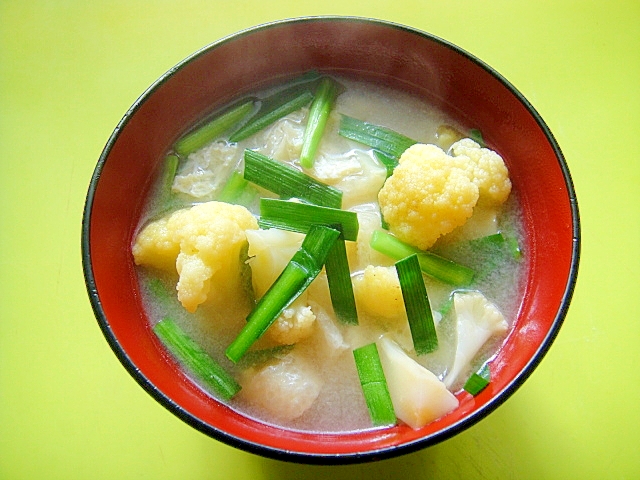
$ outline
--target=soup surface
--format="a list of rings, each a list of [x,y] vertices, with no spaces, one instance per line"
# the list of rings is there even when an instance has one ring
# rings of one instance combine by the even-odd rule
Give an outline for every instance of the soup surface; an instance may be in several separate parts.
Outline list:
[[[391,179],[402,185],[399,174],[390,171],[373,148],[340,135],[341,119],[346,116],[389,128],[424,145],[436,145],[440,150],[433,155],[455,162],[486,149],[466,138],[472,128],[446,116],[434,106],[401,92],[345,78],[334,78],[342,87],[333,105],[312,168],[301,168],[299,159],[310,108],[304,105],[245,139],[236,142],[228,141],[234,127],[189,154],[176,154],[179,164],[166,191],[167,179],[162,177],[148,202],[133,247],[144,306],[152,326],[169,316],[243,387],[228,403],[232,408],[259,420],[293,429],[336,432],[373,428],[352,350],[383,339],[434,376],[452,395],[467,395],[462,388],[469,376],[492,358],[510,331],[521,299],[527,257],[515,246],[523,244],[517,192],[508,192],[506,201],[483,201],[482,188],[471,205],[472,215],[463,224],[438,237],[427,249],[473,270],[474,280],[465,285],[446,283],[423,273],[439,347],[430,353],[416,355],[395,265],[396,260],[371,247],[372,236],[395,235],[402,229],[382,216],[380,190],[398,188]],[[229,237],[212,231],[221,227],[193,228],[186,215],[180,235],[167,231],[176,221],[175,212],[227,199],[229,180],[243,172],[246,149],[266,155],[342,192],[342,209],[356,213],[359,225],[357,240],[345,242],[358,317],[358,325],[345,324],[335,316],[325,271],[289,306],[237,364],[225,357],[225,350],[234,341],[255,304],[271,286],[303,242],[304,234],[278,229],[261,229],[249,217],[260,219],[260,199],[279,196],[250,182],[234,200],[248,215],[240,226],[239,249],[211,253]],[[186,276],[200,268],[201,283],[187,285]],[[277,93],[281,86],[254,95],[260,100]],[[191,231],[194,238],[186,238],[184,231]],[[191,378],[206,389],[200,378]],[[206,240],[212,243],[203,247],[199,242]]]

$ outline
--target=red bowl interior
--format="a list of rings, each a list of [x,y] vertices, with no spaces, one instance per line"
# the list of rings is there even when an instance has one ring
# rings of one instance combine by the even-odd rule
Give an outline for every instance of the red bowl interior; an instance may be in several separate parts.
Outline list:
[[[574,192],[564,159],[548,128],[527,101],[505,80],[480,61],[443,40],[409,28],[380,21],[351,18],[312,18],[286,21],[250,29],[208,46],[170,71],[141,96],[114,131],[98,163],[87,197],[83,227],[83,260],[89,293],[101,329],[125,367],[148,392],[187,423],[215,438],[250,451],[277,458],[307,462],[345,462],[369,460],[403,453],[441,441],[469,426],[497,407],[526,379],[548,349],[564,317],[573,290],[579,255],[579,220]],[[130,247],[145,197],[165,152],[188,124],[236,97],[311,68],[369,79],[416,93],[468,124],[480,126],[486,140],[504,156],[523,207],[530,269],[515,328],[492,365],[492,384],[477,397],[459,394],[460,408],[417,431],[401,425],[390,429],[350,434],[317,434],[283,430],[248,419],[213,400],[186,378],[168,357],[151,332],[140,302]]]

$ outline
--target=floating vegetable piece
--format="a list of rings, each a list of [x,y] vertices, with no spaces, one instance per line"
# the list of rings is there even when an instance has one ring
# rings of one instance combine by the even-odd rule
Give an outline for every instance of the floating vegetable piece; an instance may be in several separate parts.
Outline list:
[[[434,374],[411,358],[393,341],[386,337],[382,337],[377,343],[381,361],[397,418],[407,424],[414,429],[420,428],[450,412],[458,407],[458,400]]]
[[[227,357],[234,362],[238,362],[247,351],[265,332],[280,315],[309,285],[317,276],[323,267],[327,257],[339,235],[339,231],[320,225],[314,225],[310,229],[299,249],[272,286],[258,302],[256,306],[247,318],[247,322],[233,342],[227,347],[226,352]]]
[[[410,255],[417,254],[421,269],[425,274],[449,284],[462,286],[470,284],[474,277],[474,272],[469,268],[459,264],[428,251],[422,251],[403,242],[396,237],[385,231],[381,230],[375,230],[371,237],[370,244],[373,249],[390,257],[395,260],[400,260]]]
[[[311,168],[314,162],[317,150],[325,130],[326,124],[334,104],[336,98],[340,92],[340,87],[332,78],[326,77],[321,81],[309,111],[309,115],[307,125],[303,137],[303,142],[300,157],[300,165],[304,168]]]
[[[449,387],[456,385],[459,379],[460,375],[468,371],[472,362],[485,343],[493,336],[505,333],[508,328],[508,324],[504,317],[497,307],[478,291],[454,292],[454,307],[458,340],[453,365],[444,379],[444,383]]]
[[[340,208],[342,204],[342,192],[334,187],[327,185],[292,167],[253,150],[245,150],[244,155],[245,162],[244,173],[244,178],[276,194],[285,199],[296,198],[313,204],[335,208]]]
[[[237,394],[241,388],[234,378],[229,374],[195,342],[181,330],[179,326],[170,318],[165,318],[159,322],[152,328],[173,356],[198,378],[224,399],[228,400]]]
[[[353,350],[353,354],[362,389],[372,422],[374,426],[388,426],[396,423],[396,417],[382,366],[376,344],[372,343]]]
[[[344,236],[341,234],[336,241],[327,259],[325,267],[329,288],[330,296],[334,312],[342,324],[358,325],[358,318],[354,293],[351,277]]]
[[[384,156],[378,158],[386,165],[388,169],[394,167],[405,150],[418,142],[386,127],[373,124],[344,115],[342,115],[339,132],[339,135],[370,147]]]
[[[486,362],[477,372],[472,373],[468,380],[466,382],[463,387],[465,391],[475,396],[479,394],[483,390],[487,387],[490,382],[490,370],[489,366]]]
[[[416,354],[421,355],[432,352],[438,348],[438,340],[433,317],[417,254],[413,254],[395,263],[411,333]]]
[[[260,203],[260,218],[258,222],[261,228],[277,228],[305,233],[314,225],[319,224],[329,226],[339,224],[345,240],[356,241],[359,228],[358,218],[355,212],[291,201],[263,198]]]
[[[237,124],[253,110],[255,103],[255,99],[251,98],[246,100],[228,109],[223,113],[214,117],[213,119],[189,133],[177,141],[174,146],[174,150],[180,155],[185,156],[197,150],[218,137]]]

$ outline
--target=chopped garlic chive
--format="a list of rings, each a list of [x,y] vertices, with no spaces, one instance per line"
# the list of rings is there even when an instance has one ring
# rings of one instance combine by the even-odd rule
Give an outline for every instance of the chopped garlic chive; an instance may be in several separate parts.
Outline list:
[[[343,114],[340,125],[339,135],[370,147],[391,159],[397,161],[405,150],[418,142],[404,135],[385,127],[380,126],[347,116]],[[389,165],[382,159],[381,160],[389,170]]]
[[[516,261],[520,260],[522,256],[522,252],[516,238],[511,235],[506,235],[501,232],[496,233],[468,241],[468,243],[475,255],[486,259],[479,268],[475,279],[478,281],[486,279],[495,270],[510,260]]]
[[[299,91],[299,86],[298,88],[277,93],[261,102],[261,106],[258,112],[238,130],[230,136],[229,141],[234,142],[238,142],[245,139],[270,125],[289,114],[309,104],[313,98],[312,92],[308,90]]]
[[[255,202],[257,203],[259,193],[248,181],[244,179],[243,174],[238,171],[233,171],[217,199],[219,201],[247,206],[248,206]]]
[[[300,165],[304,168],[311,168],[314,162],[317,150],[325,130],[326,124],[334,104],[336,98],[340,92],[340,87],[335,81],[328,77],[326,77],[321,80],[310,108],[307,124],[303,136],[303,142],[300,157]]]
[[[347,255],[345,241],[342,233],[336,241],[327,259],[325,266],[329,288],[330,297],[334,311],[338,320],[344,324],[354,325],[358,325],[358,319],[352,281],[351,282],[350,270]]]
[[[244,153],[245,166],[244,171],[244,178],[286,199],[297,198],[313,204],[336,208],[340,208],[342,204],[342,191],[323,183],[292,167],[253,150],[246,149]]]
[[[477,395],[489,385],[491,376],[490,369],[488,363],[485,363],[478,371],[473,373],[469,378],[463,387],[465,391],[466,391],[472,395]]]
[[[394,425],[397,421],[378,351],[375,342],[353,350],[353,354],[358,374],[367,406],[369,411],[370,417],[374,426],[385,426]]]
[[[421,355],[435,351],[438,347],[438,339],[428,297],[417,254],[413,254],[395,263],[397,272],[416,354]]]
[[[167,317],[156,324],[153,330],[173,356],[198,378],[209,386],[224,399],[228,400],[240,391],[241,387],[230,374],[225,371],[223,367],[212,358],[181,329],[172,319]]]
[[[185,156],[199,149],[215,139],[236,125],[250,113],[254,109],[255,101],[254,97],[245,100],[234,106],[226,110],[224,113],[217,115],[211,120],[179,139],[174,145],[174,149],[180,156]]]
[[[278,278],[257,303],[255,307],[249,315],[246,323],[238,335],[226,349],[226,356],[236,364],[249,349],[265,332],[288,306],[306,289],[322,270],[327,257],[340,233],[336,230],[322,225],[314,225],[309,230],[300,248],[294,255]]]
[[[392,175],[395,168],[398,164],[398,160],[397,159],[379,151],[374,150],[374,156],[385,166],[387,173],[387,178]]]
[[[475,129],[470,129],[469,133],[469,137],[477,143],[482,147],[486,147],[486,144],[483,137],[482,133],[479,129],[473,128]]]
[[[317,224],[329,226],[340,224],[345,240],[353,241],[357,239],[359,227],[358,218],[355,212],[297,202],[274,199],[262,198],[260,202],[260,218],[258,222],[261,228],[273,228],[306,233],[312,225]]]
[[[449,284],[456,285],[468,285],[474,280],[474,271],[469,268],[430,252],[426,251],[422,251],[403,242],[391,234],[381,230],[375,230],[371,238],[370,244],[373,249],[388,256],[397,261],[413,254],[417,254],[419,263],[422,271],[426,274],[434,278]]]
[[[164,203],[169,202],[172,194],[172,188],[179,163],[179,157],[175,154],[170,154],[165,157],[162,173],[162,178],[159,185],[160,193]]]

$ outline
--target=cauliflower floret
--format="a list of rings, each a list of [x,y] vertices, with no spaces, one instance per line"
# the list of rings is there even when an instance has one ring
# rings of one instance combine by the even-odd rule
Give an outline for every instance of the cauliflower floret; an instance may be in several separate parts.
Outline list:
[[[287,308],[283,312],[280,316],[269,328],[266,332],[270,339],[284,345],[289,345],[297,343],[309,337],[313,332],[316,316],[310,306],[306,305],[306,294],[304,299],[300,297]]]
[[[373,266],[371,265],[366,267],[363,273],[355,276],[353,280],[354,295],[356,299],[358,309],[374,317],[385,319],[393,319],[402,318],[405,312],[404,302],[397,274],[395,267]]]
[[[179,301],[188,312],[195,312],[198,306],[207,300],[214,275],[219,277],[221,282],[227,284],[240,281],[240,252],[246,241],[245,229],[257,229],[257,221],[245,207],[212,201],[174,212],[170,216],[147,225],[139,234],[133,247],[133,253],[136,264],[159,266],[168,270],[176,270],[179,275],[177,287]]]
[[[432,246],[439,237],[452,231],[457,227],[465,223],[472,214],[479,197],[478,186],[470,180],[469,176],[462,166],[467,158],[451,157],[436,145],[416,144],[404,151],[394,172],[386,181],[378,196],[381,212],[391,231],[402,240],[423,250]]]
[[[458,340],[453,364],[443,381],[448,388],[460,381],[458,377],[468,371],[474,358],[486,342],[495,335],[505,333],[508,328],[508,324],[501,312],[480,292],[474,291],[470,292],[454,292],[454,307],[456,318]]]
[[[397,417],[414,429],[418,429],[457,408],[459,401],[433,373],[419,364],[411,358],[394,342],[388,338],[382,337],[377,343],[381,362],[394,409]]]
[[[267,412],[280,420],[290,421],[299,417],[311,406],[318,396],[323,384],[322,380],[310,363],[304,357],[297,355],[294,350],[283,358],[268,364],[261,368],[252,367],[244,371],[239,381],[242,387],[239,396],[242,400]]]
[[[455,157],[465,157],[470,160],[464,162],[463,167],[468,173],[472,181],[478,186],[479,192],[478,205],[493,206],[502,204],[506,200],[510,193],[512,186],[506,166],[501,156],[494,151],[487,148],[484,148],[470,138],[464,138],[454,143],[451,147],[451,151]]]
[[[172,233],[167,226],[169,217],[165,217],[148,224],[138,235],[132,249],[133,256],[136,264],[149,266],[172,272],[176,272],[176,259],[180,251],[180,247],[178,243],[174,241]]]

